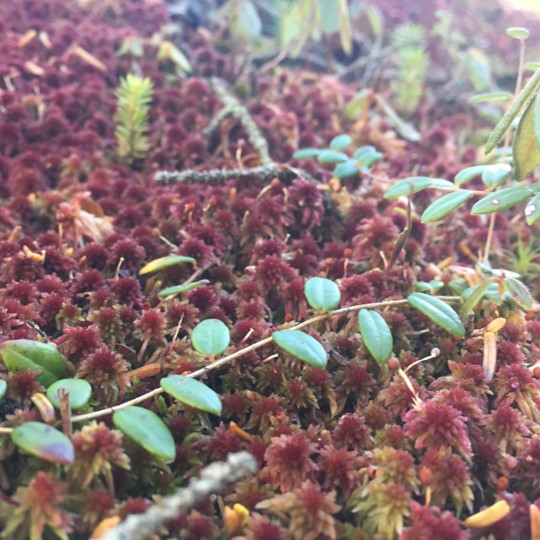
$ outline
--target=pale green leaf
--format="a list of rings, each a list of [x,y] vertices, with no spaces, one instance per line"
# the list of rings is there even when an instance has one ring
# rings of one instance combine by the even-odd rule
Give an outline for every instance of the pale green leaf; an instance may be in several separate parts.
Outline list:
[[[421,176],[409,177],[398,181],[394,185],[387,189],[384,195],[384,198],[389,199],[393,199],[419,192],[427,188],[442,187],[454,187],[454,184],[443,179],[425,177]]]
[[[40,372],[36,379],[42,384],[47,387],[63,376],[65,368],[65,362],[64,358],[53,344],[24,339],[4,341],[0,346],[0,354],[5,365],[10,372],[18,372],[32,370]]]
[[[295,159],[305,159],[316,158],[321,152],[321,150],[317,148],[303,148],[305,149],[300,149],[294,152],[292,157]]]
[[[160,291],[157,295],[160,298],[165,298],[173,295],[177,295],[194,289],[209,283],[208,279],[201,280],[185,284],[168,287]]]
[[[504,279],[504,285],[505,289],[515,301],[519,306],[526,310],[531,309],[533,304],[533,298],[528,288],[520,281],[514,278],[508,277]]]
[[[230,340],[230,332],[226,325],[219,319],[206,319],[195,326],[191,335],[191,339],[194,347],[200,354],[207,355],[215,355],[220,354],[225,351],[229,344]]]
[[[163,390],[181,402],[194,408],[215,414],[219,416],[222,410],[222,405],[218,394],[203,383],[193,378],[176,374],[172,374],[165,378],[161,379],[160,384]]]
[[[453,335],[462,338],[465,334],[465,329],[456,312],[447,304],[441,300],[423,293],[412,293],[407,299],[410,304],[421,312],[438,325]]]
[[[470,288],[465,291],[464,296],[465,298],[460,310],[460,316],[463,318],[467,317],[469,313],[477,304],[482,298],[485,294],[493,282],[492,278],[488,277],[485,277],[480,284]]]
[[[354,160],[350,159],[337,165],[333,172],[333,177],[340,179],[348,178],[354,176],[359,173],[358,163]]]
[[[71,441],[66,435],[49,425],[38,422],[27,422],[14,428],[11,434],[11,441],[18,447],[24,451],[46,461],[62,464],[73,464],[75,457],[75,453],[73,445]]]
[[[304,289],[306,298],[311,307],[318,310],[325,310],[329,311],[338,307],[341,300],[341,295],[338,286],[332,281],[328,279],[319,277],[312,277],[306,281]]]
[[[475,94],[469,98],[469,103],[478,103],[498,101],[505,101],[509,100],[512,96],[511,92],[489,92],[485,93]]]
[[[115,426],[127,436],[151,454],[163,460],[167,463],[172,462],[176,455],[176,449],[174,441],[169,429],[161,419],[153,412],[145,408],[135,406],[131,406],[114,412],[112,420]]]
[[[532,102],[528,105],[519,122],[514,139],[512,148],[513,152],[513,160],[516,171],[516,178],[520,181],[524,179],[540,162],[540,148],[537,142],[535,124],[539,121],[534,117],[538,116],[535,110],[537,106],[536,104],[540,98],[540,92]]]
[[[69,405],[71,409],[78,409],[86,405],[90,398],[92,391],[92,387],[86,380],[82,379],[68,378],[70,379],[61,379],[53,383],[47,390],[47,397],[56,409],[60,409],[60,401],[58,393],[59,389],[64,389],[68,391],[69,395]]]
[[[346,161],[350,159],[348,155],[344,153],[335,150],[329,149],[321,150],[317,157],[318,161],[322,163],[338,163]]]
[[[499,164],[487,165],[485,169],[482,173],[482,181],[486,187],[491,188],[499,187],[505,183],[510,177],[512,172],[512,168],[509,164],[501,163]]]
[[[279,347],[291,355],[305,362],[318,368],[325,368],[327,364],[327,353],[319,342],[313,337],[298,330],[291,330],[290,329],[277,331],[272,333],[272,338]]]
[[[461,190],[447,194],[435,201],[429,206],[425,210],[422,215],[421,220],[423,223],[438,221],[456,209],[468,200],[473,194],[472,192],[465,190]]]
[[[471,213],[477,215],[492,213],[500,210],[504,210],[512,207],[524,201],[533,194],[529,187],[521,185],[515,185],[490,194],[487,196],[479,200],[471,209]]]
[[[328,147],[333,150],[338,150],[336,151],[342,150],[346,148],[351,144],[352,140],[349,134],[341,134],[333,138]]]
[[[492,151],[498,143],[501,140],[513,121],[519,113],[525,104],[531,97],[540,82],[540,69],[533,74],[533,75],[512,103],[508,110],[499,121],[487,141],[485,151],[486,154]]]
[[[528,29],[523,27],[510,27],[506,29],[506,34],[511,37],[518,40],[525,40],[529,37],[530,33]]]
[[[154,260],[148,263],[139,271],[139,275],[143,275],[154,272],[162,270],[179,264],[190,263],[196,263],[195,259],[191,257],[180,255],[170,255],[168,256],[162,257]]]
[[[378,312],[371,310],[361,309],[358,315],[358,323],[363,342],[370,353],[379,365],[384,365],[392,355],[393,351],[393,338],[389,327],[385,320]]]

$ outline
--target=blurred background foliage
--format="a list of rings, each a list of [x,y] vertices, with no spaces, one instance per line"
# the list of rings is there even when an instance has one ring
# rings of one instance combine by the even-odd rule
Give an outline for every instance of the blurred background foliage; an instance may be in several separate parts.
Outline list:
[[[393,107],[405,119],[413,114],[426,92],[438,103],[452,103],[476,93],[513,90],[519,51],[504,34],[507,26],[527,26],[532,33],[527,45],[527,60],[540,61],[540,24],[536,16],[513,10],[515,6],[540,11],[540,2],[534,0],[501,2],[480,0],[473,3],[463,0],[421,0],[413,2],[400,2],[390,0],[171,0],[169,7],[173,16],[187,20],[202,32],[207,32],[216,47],[224,52],[233,53],[236,60],[239,81],[255,74],[261,75],[281,65],[332,74],[344,81],[370,88],[379,93],[383,88]],[[501,114],[491,104],[478,107],[479,114],[496,119]]]

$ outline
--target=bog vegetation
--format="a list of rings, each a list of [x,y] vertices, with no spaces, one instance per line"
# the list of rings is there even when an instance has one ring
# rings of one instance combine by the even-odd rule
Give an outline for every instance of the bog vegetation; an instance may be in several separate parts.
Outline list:
[[[3,73],[0,92],[0,538],[20,540],[99,538],[263,539],[537,539],[540,529],[540,320],[538,298],[540,195],[540,63],[540,21],[486,2],[436,10],[428,0],[409,7],[393,0],[237,0],[196,2],[47,0],[0,5]]]

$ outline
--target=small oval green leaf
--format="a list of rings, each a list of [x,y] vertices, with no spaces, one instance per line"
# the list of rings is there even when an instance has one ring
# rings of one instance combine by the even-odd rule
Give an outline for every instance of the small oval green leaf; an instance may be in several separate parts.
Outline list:
[[[214,355],[221,354],[228,347],[230,340],[230,332],[226,325],[219,319],[207,319],[196,325],[191,334],[191,339],[194,347],[200,354],[209,355]]]
[[[413,293],[406,298],[410,304],[421,312],[434,322],[452,334],[458,337],[463,337],[465,333],[465,329],[456,312],[449,306],[441,300],[423,293]]]
[[[524,212],[528,226],[533,224],[540,219],[540,194],[537,194],[528,202]]]
[[[540,62],[532,61],[525,63],[523,67],[527,70],[535,71],[539,69],[540,69]]]
[[[5,380],[1,379],[0,380],[0,398],[1,400],[4,396],[7,390],[7,383]]]
[[[460,312],[460,316],[463,318],[467,317],[469,313],[476,305],[482,298],[488,290],[493,282],[492,278],[486,276],[480,284],[468,289],[464,292],[464,301],[461,307]],[[465,294],[469,295],[465,297]]]
[[[372,151],[368,152],[364,152],[361,156],[355,158],[358,164],[362,168],[369,168],[374,164],[379,161],[384,157],[382,153],[377,151]]]
[[[334,170],[333,175],[335,178],[342,179],[351,177],[356,175],[359,171],[357,161],[348,159],[347,161],[338,164]]]
[[[65,367],[65,360],[54,345],[26,339],[6,341],[0,345],[0,355],[9,371],[14,372],[33,370],[41,372],[36,378],[42,384],[47,387],[57,380],[63,375]]]
[[[176,295],[186,292],[204,285],[209,283],[209,280],[203,279],[195,282],[184,284],[168,287],[160,291],[157,295],[160,298],[164,298],[169,296]]]
[[[354,159],[361,161],[366,155],[369,155],[379,153],[374,146],[370,145],[364,145],[359,148],[355,151],[353,155]]]
[[[55,382],[47,389],[47,397],[56,409],[60,409],[60,402],[58,392],[61,389],[66,389],[69,393],[69,404],[71,409],[78,409],[86,405],[90,398],[92,391],[92,387],[86,380],[82,379],[69,378],[67,379],[62,379]]]
[[[350,145],[352,141],[351,137],[347,134],[342,134],[333,138],[329,145],[330,149],[335,150],[342,150],[346,148]]]
[[[166,268],[180,264],[187,263],[196,263],[195,259],[191,257],[180,255],[171,255],[163,257],[154,260],[148,263],[139,271],[139,275],[143,275],[154,272],[162,270]]]
[[[250,0],[242,0],[237,9],[237,20],[241,33],[252,39],[259,37],[262,31],[262,22],[255,6]]]
[[[222,410],[222,406],[221,401],[217,393],[201,382],[192,378],[180,375],[172,374],[165,378],[161,379],[160,384],[163,390],[175,398],[179,401],[197,409],[209,412],[219,416]]]
[[[292,157],[295,159],[305,159],[316,158],[321,153],[321,149],[315,148],[303,148],[305,149],[300,149],[294,152]]]
[[[272,333],[272,337],[276,344],[282,349],[293,356],[305,362],[318,368],[325,368],[327,364],[327,354],[322,345],[313,337],[298,330],[291,330],[290,329],[277,331]]]
[[[349,156],[344,153],[329,149],[323,149],[319,154],[317,158],[319,162],[324,163],[339,163],[344,162],[350,159]]]
[[[510,178],[512,171],[512,167],[508,164],[501,163],[501,164],[488,165],[482,173],[482,181],[486,187],[491,188],[499,187],[504,184],[505,181]]]
[[[524,201],[533,194],[529,187],[521,185],[516,185],[495,192],[479,200],[471,209],[471,213],[476,215],[487,214],[510,208]]]
[[[328,279],[319,277],[314,277],[307,280],[305,284],[304,290],[307,301],[312,308],[319,310],[331,310],[336,308],[339,306],[341,299],[341,295],[338,286],[332,281]]]
[[[436,221],[444,217],[456,209],[469,199],[474,194],[467,190],[460,190],[446,195],[445,195],[426,208],[422,215],[421,220],[424,223]]]
[[[116,411],[113,415],[113,422],[116,427],[135,442],[141,446],[150,453],[162,459],[167,463],[173,461],[176,455],[176,450],[174,440],[166,424],[153,412],[144,408],[135,406],[131,406],[124,409]]]
[[[527,287],[523,283],[518,280],[514,278],[508,277],[504,279],[504,285],[505,289],[519,306],[526,310],[531,309],[533,304],[533,298],[531,293]]]
[[[68,437],[51,426],[38,422],[27,422],[14,428],[11,434],[11,439],[14,444],[21,449],[44,460],[55,463],[66,464],[70,464],[74,462],[75,454],[74,448],[72,443]]]
[[[473,166],[463,169],[456,174],[454,181],[456,186],[460,186],[465,183],[482,174],[489,166],[487,165],[480,165],[478,166]]]
[[[363,342],[373,357],[379,365],[384,365],[391,356],[393,352],[393,340],[391,332],[385,320],[378,312],[371,310],[361,309],[358,315],[358,323]]]
[[[530,34],[528,29],[523,27],[510,27],[506,29],[506,34],[511,37],[518,40],[526,40],[529,36]]]
[[[513,95],[509,92],[488,92],[486,93],[476,94],[470,97],[468,101],[471,103],[478,103],[494,101],[505,101],[509,100]]]
[[[425,189],[435,187],[454,187],[454,184],[443,179],[418,176],[416,177],[410,177],[400,180],[395,184],[386,190],[384,197],[386,199],[393,199],[419,192]]]
[[[436,292],[445,286],[444,282],[438,281],[433,280],[429,282],[421,281],[416,282],[415,289],[421,292]]]

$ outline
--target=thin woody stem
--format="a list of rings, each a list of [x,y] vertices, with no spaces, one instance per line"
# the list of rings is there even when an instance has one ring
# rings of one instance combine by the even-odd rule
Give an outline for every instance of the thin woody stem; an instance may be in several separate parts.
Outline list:
[[[330,311],[320,314],[286,329],[296,330],[333,317],[339,315],[358,311],[361,309],[370,309],[404,305],[408,303],[407,299],[392,300],[362,304],[350,306]],[[108,415],[131,406],[138,404],[163,393],[163,389],[160,387],[142,395],[127,401],[121,404],[90,413],[74,416],[71,419],[72,422],[79,422],[93,419]],[[273,342],[273,337],[268,337],[239,350],[185,376],[192,378],[197,378],[259,348],[267,345]],[[449,301],[460,301],[462,297],[456,296],[439,296],[438,299]]]

